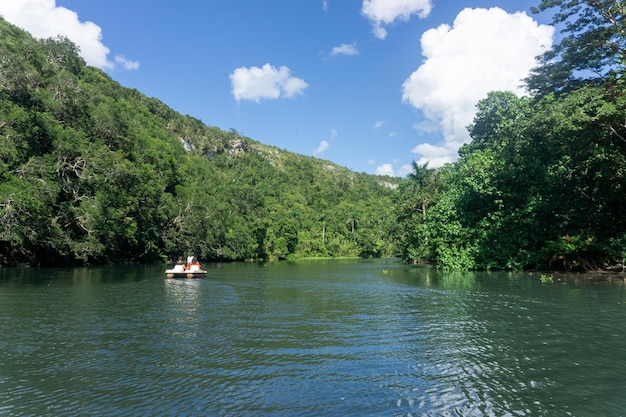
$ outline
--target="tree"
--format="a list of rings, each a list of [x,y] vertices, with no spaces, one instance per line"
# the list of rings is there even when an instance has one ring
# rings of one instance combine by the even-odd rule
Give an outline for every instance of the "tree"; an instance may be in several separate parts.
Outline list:
[[[626,9],[623,0],[542,0],[539,6],[532,9],[534,14],[557,8],[552,17],[553,24],[557,27],[562,27],[563,39],[540,57],[540,65],[532,71],[525,81],[529,90],[536,95],[544,95],[550,93],[565,93],[585,85],[596,85],[614,81],[622,76],[626,62]]]
[[[426,206],[429,199],[428,192],[426,188],[430,175],[428,168],[428,161],[422,165],[420,165],[414,160],[412,164],[413,171],[406,177],[410,180],[414,192],[418,200],[419,204],[417,210],[421,211],[423,218],[426,219]]]
[[[421,165],[414,161],[412,162],[413,170],[400,184],[397,195],[396,204],[396,220],[398,224],[398,231],[402,244],[401,256],[412,261],[419,260],[433,260],[435,255],[432,244],[432,225],[427,216],[430,207],[438,202],[445,187],[441,174],[441,170],[429,169],[427,163]]]
[[[521,98],[510,92],[496,91],[488,93],[486,98],[479,101],[476,107],[477,113],[472,123],[467,127],[472,139],[470,143],[463,145],[459,151],[461,157],[475,151],[489,148],[500,149],[515,140],[519,138],[520,130],[517,124],[530,114],[530,98]]]

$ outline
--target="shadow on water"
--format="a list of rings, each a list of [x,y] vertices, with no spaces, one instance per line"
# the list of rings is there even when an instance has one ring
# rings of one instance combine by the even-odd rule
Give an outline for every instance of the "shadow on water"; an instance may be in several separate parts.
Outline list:
[[[60,267],[44,268],[34,267],[0,268],[0,286],[15,285],[41,286],[87,284],[93,285],[109,283],[122,283],[137,282],[161,276],[165,266],[156,265],[142,266],[133,265],[131,266],[109,266],[87,267],[71,267],[64,268]]]
[[[412,286],[436,288],[440,289],[477,290],[484,288],[516,288],[529,290],[535,287],[561,286],[566,287],[594,287],[600,285],[614,285],[620,287],[626,286],[626,273],[591,272],[583,273],[548,272],[475,271],[442,271],[431,265],[411,265],[403,267],[383,269],[383,274],[396,282]]]

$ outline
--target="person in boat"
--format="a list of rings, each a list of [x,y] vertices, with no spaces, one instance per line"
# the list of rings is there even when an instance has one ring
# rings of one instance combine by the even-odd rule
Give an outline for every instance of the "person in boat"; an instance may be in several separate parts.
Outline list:
[[[184,271],[186,267],[184,262],[183,262],[182,258],[178,258],[178,260],[175,265],[173,269],[175,271]]]
[[[189,270],[199,270],[201,269],[201,265],[195,256],[191,260],[191,262],[187,265],[186,269]]]

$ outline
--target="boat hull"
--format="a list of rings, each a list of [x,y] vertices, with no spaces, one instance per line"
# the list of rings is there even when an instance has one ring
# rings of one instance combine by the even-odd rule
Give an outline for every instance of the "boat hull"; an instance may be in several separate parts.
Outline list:
[[[171,279],[193,279],[204,278],[206,275],[206,271],[202,270],[198,271],[181,271],[165,270],[166,278]]]

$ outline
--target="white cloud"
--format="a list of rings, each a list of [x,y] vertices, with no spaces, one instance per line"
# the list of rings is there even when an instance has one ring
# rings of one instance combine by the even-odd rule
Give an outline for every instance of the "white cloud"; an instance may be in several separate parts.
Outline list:
[[[427,17],[432,9],[432,0],[363,0],[361,12],[364,15],[370,20],[373,26],[373,31],[376,37],[385,40],[388,31],[382,26],[391,24],[397,21],[408,21],[413,15],[417,15],[421,18]]]
[[[125,57],[117,55],[115,57],[115,62],[121,65],[124,69],[129,70],[135,70],[139,69],[140,64],[138,61],[134,61],[128,60]]]
[[[64,7],[56,6],[56,0],[0,0],[0,13],[6,20],[27,31],[36,38],[44,39],[56,37],[60,35],[68,38],[80,48],[80,54],[87,64],[103,69],[113,69],[116,65],[107,58],[110,51],[102,42],[102,29],[93,22],[81,22],[77,13]],[[137,69],[139,65],[131,61],[123,60],[122,64],[125,69]]]
[[[405,177],[412,172],[413,172],[413,168],[412,164],[406,164],[399,167],[396,172],[392,163],[386,163],[376,167],[375,171],[375,175],[381,175],[401,177]],[[372,165],[376,162],[373,160],[369,160],[368,164]]]
[[[416,162],[420,165],[427,163],[429,168],[435,168],[440,167],[448,163],[452,163],[456,158],[457,151],[461,144],[455,142],[451,143],[447,143],[443,146],[437,146],[426,143],[418,145],[410,151],[413,153],[421,156]]]
[[[321,154],[326,151],[329,147],[329,143],[325,140],[323,140],[318,147],[313,153],[314,156],[317,156]]]
[[[338,136],[338,132],[335,128],[331,129],[330,133],[331,135],[331,139],[333,139],[337,137]]]
[[[260,68],[255,66],[247,68],[241,67],[234,70],[230,77],[233,97],[238,101],[243,100],[251,100],[258,103],[261,99],[276,99],[282,97],[292,98],[302,93],[308,84],[301,79],[290,76],[290,68],[281,65],[278,69],[267,63]]]
[[[434,123],[443,135],[443,146],[425,144],[414,147],[413,152],[422,156],[418,163],[429,162],[429,167],[433,168],[455,160],[460,146],[470,140],[466,127],[473,121],[476,103],[491,91],[498,90],[511,91],[522,95],[521,81],[536,64],[535,58],[551,46],[554,29],[550,26],[540,25],[523,12],[510,14],[500,8],[480,9],[467,8],[459,13],[452,26],[443,25],[425,32],[420,40],[425,61],[403,84],[403,101],[420,110],[427,120],[415,126],[431,132]]]
[[[378,129],[382,127],[385,123],[385,121],[383,120],[379,121],[377,121],[374,126],[375,129]]]
[[[402,165],[398,170],[398,176],[402,177],[406,177],[409,174],[413,172],[413,168],[412,164],[404,164],[406,165]]]
[[[342,44],[333,48],[330,53],[331,56],[344,55],[352,56],[353,55],[358,55],[359,51],[356,45],[356,43],[351,43],[353,44]]]
[[[380,165],[376,168],[375,173],[376,175],[380,175],[395,176],[392,164],[388,163]]]

